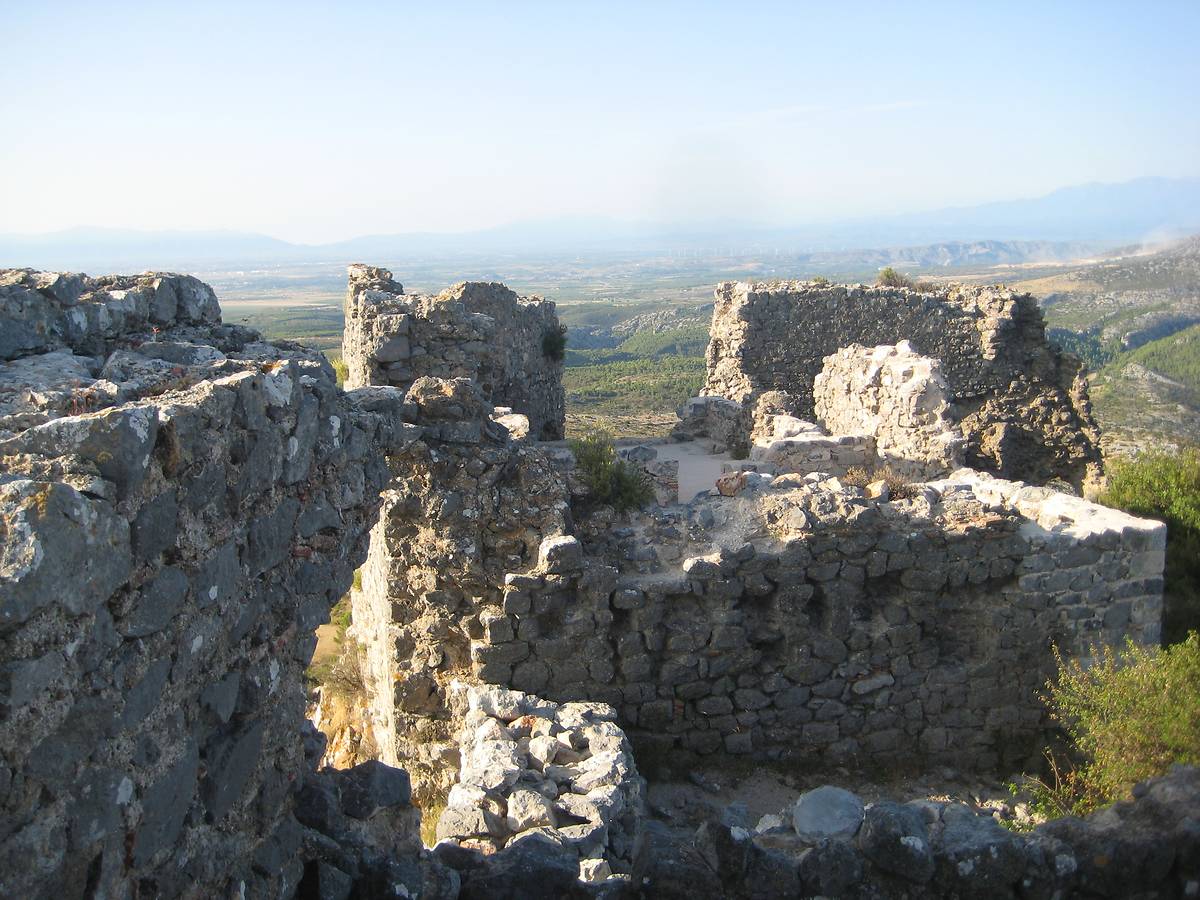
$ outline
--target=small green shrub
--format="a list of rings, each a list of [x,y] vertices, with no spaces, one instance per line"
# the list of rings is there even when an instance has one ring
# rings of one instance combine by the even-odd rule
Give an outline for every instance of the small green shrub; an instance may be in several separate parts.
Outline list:
[[[349,594],[343,596],[332,608],[330,614],[330,622],[338,628],[338,638],[339,643],[344,639],[345,633],[352,621],[352,611]]]
[[[343,387],[348,377],[348,365],[341,355],[330,356],[330,360],[335,372],[336,382],[339,387]]]
[[[1155,518],[1166,522],[1168,530],[1164,582],[1163,643],[1168,644],[1181,640],[1191,629],[1200,629],[1200,448],[1192,447],[1177,453],[1156,452],[1143,454],[1134,460],[1111,464],[1107,490],[1099,497],[1100,502],[1136,515]]]
[[[810,280],[811,283],[819,286],[826,286],[831,283],[827,277],[820,275],[815,275]]]
[[[889,266],[881,270],[877,276],[876,285],[884,287],[913,287],[913,283],[911,279],[906,276],[898,273],[893,267]]]
[[[1073,744],[1075,759],[1061,762],[1047,751],[1051,772],[1049,779],[1032,781],[1033,809],[1039,816],[1082,815],[1127,796],[1136,782],[1164,774],[1173,763],[1200,764],[1200,634],[1192,631],[1184,641],[1167,648],[1142,648],[1130,642],[1122,653],[1105,647],[1099,658],[1086,667],[1076,660],[1064,660],[1055,649],[1059,675],[1047,684],[1046,700],[1053,718],[1062,725]]]
[[[570,446],[576,460],[576,471],[587,489],[589,502],[598,506],[603,505],[610,506],[619,512],[640,508],[648,504],[654,497],[653,486],[647,474],[635,466],[617,457],[612,438],[602,433],[592,433],[580,439],[572,440]]]
[[[567,326],[561,324],[555,329],[548,330],[543,334],[542,349],[544,356],[556,362],[562,362],[565,356],[567,341]]]

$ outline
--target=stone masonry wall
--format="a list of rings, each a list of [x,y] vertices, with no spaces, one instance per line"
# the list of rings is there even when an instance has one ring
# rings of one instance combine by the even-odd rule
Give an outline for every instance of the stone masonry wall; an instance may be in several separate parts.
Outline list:
[[[564,481],[545,452],[529,440],[519,440],[490,416],[480,388],[465,378],[446,383],[422,378],[409,390],[408,401],[425,423],[422,438],[387,460],[393,475],[363,570],[362,590],[353,593],[353,635],[362,648],[362,663],[374,714],[375,739],[385,762],[403,762],[413,775],[419,800],[448,788],[457,766],[455,740],[460,724],[447,697],[448,684],[472,666],[472,643],[491,627],[489,618],[499,606],[506,572],[535,567],[542,538],[566,530],[567,493]]]
[[[514,665],[509,684],[557,699],[585,696],[614,704],[635,742],[777,758],[818,758],[831,765],[855,758],[891,763],[949,762],[986,769],[1030,750],[1044,713],[1036,695],[1052,668],[1051,643],[1070,655],[1087,655],[1093,643],[1158,642],[1164,527],[1049,491],[982,479],[968,470],[911,501],[877,502],[832,481],[748,475],[745,491],[733,498],[710,497],[685,509],[661,510],[620,529],[580,526],[587,552],[576,575],[594,584],[605,568],[589,560],[618,562],[620,572],[603,577],[609,600],[562,596],[561,581],[510,577],[497,636],[513,631],[553,636],[525,643],[491,639]],[[1007,491],[1013,505],[993,505],[975,494],[976,483],[987,498]]]
[[[468,378],[476,382],[492,405],[508,407],[528,418],[533,437],[550,440],[563,438],[565,403],[561,380],[562,361],[547,354],[543,341],[561,332],[553,301],[520,297],[499,283],[460,283],[436,296],[408,295],[387,270],[360,265],[350,266],[343,353],[349,371],[348,388],[370,384],[391,385],[406,390],[418,377]]]
[[[0,364],[0,380],[10,388],[0,438],[0,891],[3,897],[288,897],[304,876],[351,882],[365,848],[390,847],[418,866],[405,776],[393,770],[352,771],[332,781],[314,776],[302,731],[305,703],[303,672],[315,647],[314,630],[350,582],[388,474],[377,451],[402,449],[419,429],[404,423],[399,392],[375,387],[343,395],[323,357],[292,345],[263,343],[249,330],[221,324],[212,290],[192,279],[166,275],[105,278],[13,271],[0,273],[0,330],[10,362]],[[294,793],[304,784],[334,799],[327,817],[350,842],[337,869],[316,860],[306,846],[340,847],[296,820]],[[381,786],[377,800],[362,801],[359,776]],[[421,879],[411,871],[394,877],[417,890]],[[367,833],[377,825],[386,836],[380,845]]]
[[[1098,434],[1091,412],[1080,362],[1055,350],[1046,342],[1043,317],[1032,296],[990,287],[956,287],[930,294],[903,288],[874,288],[793,282],[747,284],[727,282],[717,286],[704,394],[750,404],[762,391],[785,390],[798,399],[797,417],[813,418],[813,383],[826,357],[849,344],[872,346],[910,341],[916,352],[938,360],[951,392],[953,416],[967,438],[966,464],[1007,477],[1043,482],[1058,476],[1077,486],[1094,483],[1101,474]]]
[[[963,471],[919,491],[916,500],[882,501],[822,476],[745,474],[736,497],[709,495],[688,505],[654,509],[625,523],[601,512],[572,521],[565,516],[571,481],[537,445],[492,439],[449,446],[421,441],[392,464],[421,495],[388,500],[382,542],[373,546],[361,601],[382,639],[373,668],[383,706],[394,704],[399,755],[430,791],[448,787],[436,770],[453,758],[457,721],[445,696],[453,680],[510,687],[558,701],[591,700],[612,704],[635,744],[841,765],[852,759],[890,764],[946,763],[983,769],[1024,760],[1045,723],[1038,692],[1053,669],[1052,643],[1071,655],[1087,655],[1093,643],[1158,642],[1165,528],[1062,494]],[[461,505],[460,486],[468,478],[487,507]]]

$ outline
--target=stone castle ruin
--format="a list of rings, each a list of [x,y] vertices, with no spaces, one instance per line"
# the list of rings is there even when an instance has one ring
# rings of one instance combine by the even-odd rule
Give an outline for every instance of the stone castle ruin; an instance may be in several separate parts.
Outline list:
[[[948,416],[961,430],[965,464],[1008,478],[1043,483],[1057,477],[1078,488],[1096,484],[1102,473],[1097,428],[1091,414],[1082,365],[1047,344],[1043,317],[1034,297],[993,287],[950,287],[930,293],[906,288],[839,286],[807,282],[725,283],[717,287],[704,397],[712,399],[694,402],[683,427],[727,443],[746,443],[754,406],[765,393],[785,392],[789,413],[804,421],[822,416],[819,377],[828,357],[852,345],[872,347],[907,341],[913,352],[937,361]],[[832,432],[851,424],[836,416],[825,427]]]
[[[825,794],[800,798],[788,847],[716,821],[686,839],[648,818],[637,757],[646,751],[811,766],[933,764],[986,768],[1025,758],[1046,723],[1035,693],[1051,667],[1051,644],[1080,657],[1097,645],[1158,641],[1165,529],[1037,484],[1051,475],[1081,483],[1097,459],[1077,369],[1044,346],[1027,300],[995,292],[886,296],[913,327],[854,332],[835,309],[862,289],[720,287],[707,397],[690,402],[680,433],[700,440],[625,448],[627,457],[684,485],[701,462],[730,472],[683,502],[661,477],[659,504],[623,518],[584,507],[562,435],[563,403],[553,306],[491,285],[463,284],[435,297],[406,296],[385,270],[354,266],[347,301],[347,391],[321,355],[221,322],[215,294],[193,278],[162,274],[101,278],[8,269],[0,278],[0,897],[498,897],[1050,895],[1133,889],[1174,896],[1200,883],[1195,818],[1200,775],[1182,768],[1108,811],[1014,835],[959,804],[862,804],[839,796],[835,823]],[[305,672],[320,624],[362,566],[361,587],[351,591],[371,757],[341,770],[321,766],[327,742],[306,720]],[[815,295],[831,308],[835,339],[804,358],[746,354],[761,294],[797,324]],[[903,492],[853,486],[836,471],[855,452],[863,469],[886,461],[914,480]],[[422,849],[414,799],[441,798],[436,849]],[[722,439],[753,445],[744,462],[707,455]],[[740,302],[739,351],[721,325]]]
[[[531,434],[542,441],[563,438],[565,407],[561,378],[562,348],[554,342],[562,334],[552,302],[537,298],[521,298],[499,283],[462,283],[436,296],[407,295],[386,270],[365,266],[352,266],[345,307],[346,319],[343,354],[349,368],[347,388],[385,384],[406,389],[420,377],[465,378],[474,382],[494,407],[507,407],[528,419]]]

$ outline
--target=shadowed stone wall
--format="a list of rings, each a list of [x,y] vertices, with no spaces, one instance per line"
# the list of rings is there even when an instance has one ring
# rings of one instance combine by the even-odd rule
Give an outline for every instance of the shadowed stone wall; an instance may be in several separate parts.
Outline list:
[[[384,387],[342,394],[325,359],[294,345],[263,343],[252,330],[221,325],[213,292],[193,279],[161,274],[93,280],[84,276],[0,272],[0,333],[21,357],[0,365],[0,382],[14,387],[0,427],[0,892],[5,897],[289,896],[303,877],[317,878],[313,825],[350,840],[337,873],[325,871],[326,883],[362,876],[360,855],[386,831],[386,846],[406,849],[410,870],[396,879],[420,886],[405,774],[379,769],[317,779],[302,736],[306,698],[303,673],[315,646],[314,630],[351,581],[388,476],[380,452],[404,447],[419,429],[402,421],[402,395]],[[301,787],[333,799],[323,816],[293,816]],[[379,800],[355,802],[367,781],[379,788]]]

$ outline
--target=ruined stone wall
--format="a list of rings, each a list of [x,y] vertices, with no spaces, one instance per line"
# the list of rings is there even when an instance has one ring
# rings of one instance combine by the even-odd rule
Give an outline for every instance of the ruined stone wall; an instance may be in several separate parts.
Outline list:
[[[425,424],[422,438],[387,460],[392,476],[362,576],[362,590],[353,593],[353,636],[363,649],[363,666],[375,716],[375,739],[385,761],[404,763],[414,776],[419,797],[447,788],[456,768],[455,738],[459,725],[445,694],[450,681],[471,667],[472,642],[490,628],[488,616],[499,607],[505,573],[535,567],[542,538],[565,530],[567,488],[545,452],[527,440],[515,440],[505,427],[488,416],[490,409],[477,386],[465,379],[445,383],[422,378],[409,390],[408,403]]]
[[[0,440],[0,893],[4,897],[288,897],[303,876],[348,883],[362,874],[356,854],[375,845],[400,850],[417,866],[405,774],[377,768],[324,780],[313,775],[302,732],[305,703],[304,670],[315,646],[314,630],[351,580],[388,475],[378,451],[400,449],[413,439],[398,392],[377,387],[343,395],[323,357],[292,345],[263,343],[249,330],[221,325],[214,295],[195,279],[156,275],[102,279],[24,272],[0,272],[0,329],[10,361],[0,364],[0,380],[9,387]],[[313,822],[350,837],[337,869],[313,858],[311,846],[340,847],[329,837],[314,838]],[[303,786],[333,800],[323,816],[297,821],[295,792]],[[381,786],[378,800],[363,801],[360,776]],[[389,835],[381,846],[365,832],[377,826]]]
[[[558,701],[593,700],[613,704],[634,740],[642,745],[843,765],[849,760],[894,764],[948,763],[984,769],[1025,760],[1045,722],[1038,692],[1053,669],[1052,643],[1073,655],[1087,655],[1092,644],[1157,643],[1161,609],[1164,528],[1063,494],[963,472],[919,491],[916,499],[886,502],[820,477],[743,475],[737,497],[710,495],[689,505],[660,508],[624,523],[603,512],[570,521],[562,515],[571,480],[534,445],[486,441],[439,447],[427,442],[404,466],[406,485],[422,484],[421,496],[389,502],[383,541],[367,567],[381,566],[374,622],[390,622],[375,676],[382,696],[394,697],[399,760],[419,759],[413,775],[437,780],[436,765],[452,758],[456,721],[444,696],[454,679],[509,687]],[[461,480],[494,469],[507,475],[471,487],[491,505],[458,507]],[[540,487],[524,490],[525,510],[504,492],[522,482]]]
[[[562,579],[510,578],[503,606],[509,623],[490,634],[541,634],[539,641],[490,637],[475,657],[505,654],[513,687],[538,690],[554,700],[584,696],[614,704],[635,740],[711,752],[814,759],[837,765],[854,758],[891,763],[949,762],[986,769],[1030,750],[1044,713],[1036,694],[1053,668],[1051,643],[1072,655],[1087,655],[1092,644],[1157,643],[1161,607],[1164,528],[1060,494],[1008,484],[1012,506],[990,506],[974,494],[975,477],[966,473],[912,501],[878,503],[832,482],[796,484],[795,475],[772,480],[750,475],[744,493],[653,514],[626,528],[584,530],[586,557],[567,577],[601,586],[596,598],[564,592]],[[1000,496],[994,482],[985,482],[987,496]]]
[[[904,288],[845,287],[796,282],[746,284],[727,282],[718,286],[707,358],[708,376],[703,393],[749,404],[763,391],[784,390],[798,398],[797,416],[810,420],[814,416],[813,383],[827,356],[850,344],[872,346],[908,340],[918,353],[938,360],[951,392],[953,415],[967,439],[966,460],[971,467],[988,469],[1006,477],[1043,482],[1058,476],[1077,486],[1095,481],[1101,473],[1098,434],[1090,410],[1082,368],[1076,359],[1057,352],[1045,340],[1043,317],[1032,296],[991,287],[954,287],[931,295]]]
[[[407,295],[387,270],[358,265],[350,266],[343,353],[349,372],[347,387],[371,384],[390,385],[406,390],[418,377],[467,378],[475,381],[493,406],[509,407],[528,418],[534,438],[551,440],[563,437],[565,404],[561,380],[562,362],[546,352],[561,331],[553,302],[537,298],[522,298],[499,283],[461,283],[435,296]]]

